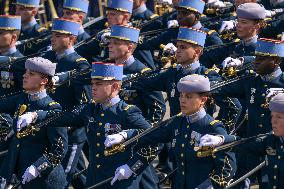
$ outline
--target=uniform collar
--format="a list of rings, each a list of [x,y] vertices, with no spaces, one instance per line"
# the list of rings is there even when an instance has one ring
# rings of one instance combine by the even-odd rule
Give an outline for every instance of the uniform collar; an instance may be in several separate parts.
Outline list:
[[[243,41],[241,43],[245,46],[251,46],[249,45],[256,44],[257,43],[258,35],[255,35],[255,36],[246,41],[241,40]]]
[[[65,50],[62,54],[57,54],[56,52],[57,56],[57,60],[64,58],[63,57],[68,55],[76,51],[74,49],[73,47],[70,48]]]
[[[10,48],[5,52],[0,55],[7,56],[8,56],[16,52],[17,52],[17,50],[15,46]]]
[[[47,96],[46,90],[45,89],[43,90],[42,91],[30,94],[28,94],[28,97],[30,101],[34,101],[42,99]]]
[[[122,63],[123,65],[128,67],[134,63],[135,61],[135,59],[133,55],[132,54],[129,58]]]
[[[275,71],[269,74],[262,76],[261,77],[263,81],[272,81],[276,78],[280,76],[282,74],[282,70],[278,67]]]
[[[145,4],[140,6],[136,9],[134,11],[133,9],[132,15],[135,16],[142,13],[146,11],[147,9],[146,5]]]
[[[192,28],[197,29],[201,29],[202,27],[202,25],[199,20],[195,25],[192,26]]]
[[[186,118],[189,123],[193,123],[196,122],[205,117],[206,113],[207,114],[204,108],[200,109],[199,111],[195,113],[190,115],[186,115]]]
[[[177,67],[182,70],[183,75],[184,74],[187,74],[192,71],[198,68],[199,66],[200,68],[200,62],[198,61],[196,61],[188,65],[183,67],[179,64]]]
[[[23,32],[24,31],[25,31],[31,28],[38,23],[36,21],[34,18],[33,20],[24,25],[23,24],[21,28]]]
[[[78,35],[80,35],[84,33],[85,31],[83,27],[81,26],[79,29]]]
[[[103,110],[105,110],[110,107],[116,104],[121,100],[119,96],[118,95],[114,97],[102,104],[101,105]]]

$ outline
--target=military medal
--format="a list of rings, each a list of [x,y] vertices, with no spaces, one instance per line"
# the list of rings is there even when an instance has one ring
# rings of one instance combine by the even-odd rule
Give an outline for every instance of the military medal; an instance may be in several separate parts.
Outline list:
[[[22,104],[19,109],[19,114],[17,115],[21,116],[26,110],[27,109],[27,105],[23,104]]]

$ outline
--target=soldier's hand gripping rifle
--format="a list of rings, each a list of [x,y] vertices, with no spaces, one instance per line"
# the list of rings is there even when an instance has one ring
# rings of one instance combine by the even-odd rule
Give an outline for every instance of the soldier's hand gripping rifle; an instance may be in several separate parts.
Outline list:
[[[216,147],[206,146],[199,147],[195,147],[194,149],[196,152],[198,157],[206,157],[210,156],[215,157],[215,155],[216,153],[221,151],[230,149],[236,146],[247,143],[255,141],[257,139],[263,139],[269,135],[271,135],[270,131],[269,133],[261,134],[254,136],[238,140],[237,140],[233,142]]]

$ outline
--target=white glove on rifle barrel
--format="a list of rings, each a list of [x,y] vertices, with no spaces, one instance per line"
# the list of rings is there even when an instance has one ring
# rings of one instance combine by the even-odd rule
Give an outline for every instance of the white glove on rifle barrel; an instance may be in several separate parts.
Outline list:
[[[133,173],[133,172],[127,164],[125,164],[117,168],[115,172],[115,176],[113,178],[111,182],[111,185],[113,185],[117,180],[121,181],[119,180],[124,180],[130,178]]]
[[[28,167],[22,177],[22,183],[24,184],[29,182],[34,179],[38,177],[40,177],[40,175],[37,169],[32,165],[29,167]]]
[[[231,57],[227,57],[222,63],[223,70],[224,68],[237,67],[242,65],[244,60],[242,59],[244,58],[236,58],[236,59]]]
[[[37,113],[35,112],[28,112],[18,117],[17,124],[17,131],[19,131],[23,128],[36,121],[37,117]]]
[[[224,142],[224,138],[220,136],[216,136],[207,134],[203,136],[200,139],[199,147],[200,146],[211,146],[211,147],[215,146],[219,146],[223,144]]]

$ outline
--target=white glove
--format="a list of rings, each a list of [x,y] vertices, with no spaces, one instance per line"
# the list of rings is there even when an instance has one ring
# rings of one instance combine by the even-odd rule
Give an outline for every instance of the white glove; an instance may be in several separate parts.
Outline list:
[[[216,136],[207,134],[205,135],[200,138],[200,141],[199,146],[219,146],[223,144],[224,142],[224,141],[223,137],[219,136]]]
[[[225,68],[227,68],[241,66],[243,63],[243,59],[239,58],[240,59],[236,59],[229,57],[227,57],[222,63],[223,70]]]
[[[35,121],[37,117],[37,113],[35,112],[28,112],[18,117],[17,124],[17,131],[19,131],[23,128],[34,122],[35,122]]]
[[[172,0],[158,0],[157,3],[158,4],[163,4],[172,5]]]
[[[167,26],[168,30],[170,28],[175,28],[179,27],[178,21],[176,20],[170,20],[167,22]]]
[[[164,47],[163,51],[166,52],[171,53],[169,54],[174,54],[177,50],[177,49],[173,43],[169,43]]]
[[[219,30],[219,33],[221,33],[225,31],[228,31],[234,29],[236,25],[236,21],[235,20],[232,20],[228,21],[223,21],[221,26]]]
[[[266,93],[266,95],[267,93],[266,98],[269,98],[280,93],[284,93],[284,89],[282,88],[269,88]]]
[[[273,11],[269,10],[265,10],[265,16],[266,18],[270,18],[274,16],[276,13]]]
[[[112,34],[110,32],[106,32],[102,34],[101,37],[101,43],[106,44],[109,42],[109,38],[108,37]]]
[[[54,76],[53,75],[52,80],[53,85],[57,85],[59,82],[59,77],[58,76]]]
[[[123,142],[124,142],[127,137],[127,133],[125,132],[121,132],[117,134],[108,135],[105,140],[104,145],[107,147],[111,147],[112,145],[119,144]]]
[[[113,178],[111,182],[111,186],[112,185],[118,180],[120,180],[118,181],[130,178],[133,173],[133,172],[127,164],[125,164],[117,168],[115,172],[115,176]]]
[[[29,182],[34,179],[38,177],[40,177],[40,175],[37,169],[32,165],[29,167],[28,167],[22,177],[22,184],[28,183]]]
[[[208,4],[209,7],[219,8],[226,7],[226,5],[223,1],[217,0],[208,0],[207,4]]]

